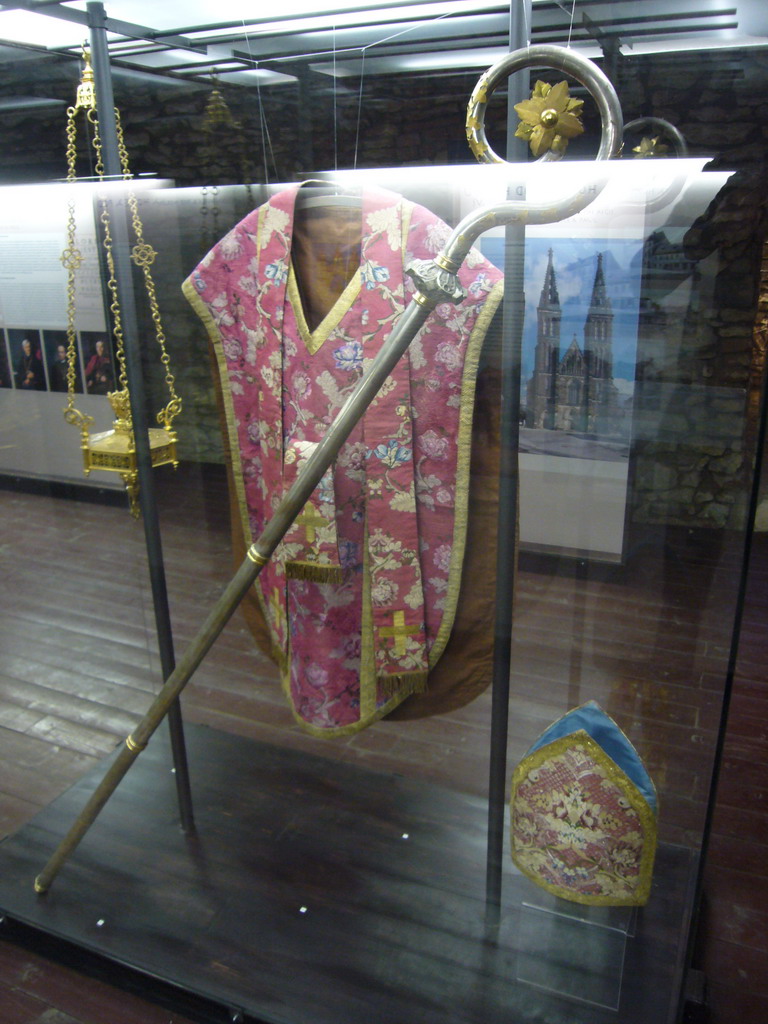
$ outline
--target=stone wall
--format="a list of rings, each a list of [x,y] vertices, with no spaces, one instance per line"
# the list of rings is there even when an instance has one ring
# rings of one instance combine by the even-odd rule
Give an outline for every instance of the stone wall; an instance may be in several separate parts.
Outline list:
[[[732,524],[743,515],[746,499],[743,434],[745,415],[745,394],[743,390],[693,385],[678,385],[638,381],[636,394],[635,441],[635,458],[632,489],[635,521],[721,527]]]
[[[252,89],[219,87],[238,129],[220,127],[204,131],[204,115],[213,87],[200,84],[179,89],[160,80],[137,86],[135,78],[125,79],[117,68],[113,82],[115,102],[121,113],[133,173],[150,173],[173,180],[179,187],[269,181],[291,181],[314,170],[471,162],[464,136],[465,107],[477,77],[473,72],[435,80],[432,76],[369,76],[361,93],[358,79],[340,79],[335,87],[329,76],[316,74],[307,82]],[[79,73],[78,62],[59,59],[44,60],[23,87],[24,95],[59,100],[61,105],[47,110],[0,111],[0,120],[5,142],[0,157],[0,182],[50,181],[65,175],[65,109],[74,99]],[[0,71],[0,99],[15,97],[21,87],[13,68]],[[83,131],[78,135],[79,173],[89,174],[93,163]],[[488,123],[499,127],[498,146],[504,147],[502,102]]]
[[[646,356],[655,350],[650,331],[639,333],[632,509],[633,521],[741,528],[745,523],[754,466],[761,354],[754,333],[763,245],[766,234],[768,115],[768,62],[759,53],[697,54],[694,58],[627,59],[621,63],[619,88],[626,120],[642,116],[662,117],[676,125],[685,136],[692,154],[712,157],[707,169],[735,172],[702,217],[687,232],[683,242],[685,257],[696,262],[691,301],[680,323],[661,326],[667,356],[647,372]]]

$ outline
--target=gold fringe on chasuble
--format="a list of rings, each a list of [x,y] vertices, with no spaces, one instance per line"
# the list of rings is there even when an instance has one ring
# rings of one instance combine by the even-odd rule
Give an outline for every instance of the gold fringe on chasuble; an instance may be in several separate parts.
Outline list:
[[[340,566],[326,565],[316,563],[293,561],[286,561],[285,566],[286,578],[307,580],[320,583],[343,583],[346,577],[346,570]]]
[[[411,694],[428,692],[428,673],[422,670],[416,671],[377,677],[377,682],[381,690],[382,695],[388,698],[398,695],[404,690]]]

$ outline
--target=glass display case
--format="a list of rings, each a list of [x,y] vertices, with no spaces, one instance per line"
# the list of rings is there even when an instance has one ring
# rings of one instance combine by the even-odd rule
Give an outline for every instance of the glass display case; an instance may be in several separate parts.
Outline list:
[[[333,74],[314,35],[314,66],[300,54],[314,28],[275,24],[261,68],[233,44],[212,85],[194,71],[200,48],[162,78],[171,50],[129,90],[147,48],[116,41],[100,4],[88,4],[97,93],[109,80],[136,179],[54,183],[52,144],[23,176],[7,169],[0,193],[0,498],[22,541],[6,546],[5,704],[33,703],[0,725],[54,747],[35,771],[46,794],[0,845],[0,905],[11,933],[40,934],[139,979],[146,992],[204,1020],[430,1022],[674,1022],[683,1013],[755,523],[760,527],[765,338],[758,311],[765,282],[764,140],[751,131],[762,50],[621,54],[605,40],[629,29],[617,4],[585,46],[589,17],[577,28],[576,47],[602,67],[628,129],[604,155],[607,114],[597,85],[525,49],[507,89],[523,121],[475,84],[484,64],[450,72],[450,49],[466,45],[463,13],[418,21],[423,56],[442,63],[444,78],[387,69],[386,22],[335,27]],[[134,517],[119,474],[82,461],[88,436],[64,421],[65,402],[94,417],[90,438],[125,429],[139,452]],[[144,437],[166,405],[169,375],[174,398],[174,466],[157,464]],[[477,152],[479,101],[501,161],[480,165],[463,145],[466,102]],[[74,47],[34,87],[73,95],[82,66]],[[486,11],[488,42],[509,49],[509,12]],[[568,42],[534,3],[531,42]],[[404,336],[402,352],[383,368],[379,352],[391,337]],[[347,412],[378,367],[382,378],[351,415]],[[117,411],[105,396],[123,387],[131,404]],[[137,212],[144,251],[130,261]],[[199,45],[203,27],[173,37]]]

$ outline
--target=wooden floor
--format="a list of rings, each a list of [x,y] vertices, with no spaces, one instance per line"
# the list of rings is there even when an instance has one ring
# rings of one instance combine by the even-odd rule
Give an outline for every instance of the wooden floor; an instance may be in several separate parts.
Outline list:
[[[524,565],[517,594],[509,747],[511,760],[520,756],[544,726],[575,704],[595,698],[618,720],[644,757],[661,793],[661,838],[696,847],[703,827],[739,582],[739,545],[679,533],[651,531],[631,537],[630,559],[625,571],[552,562]],[[0,624],[0,834],[12,833],[111,751],[129,733],[158,687],[159,673],[142,530],[121,508],[3,490],[0,494],[2,521],[2,614]],[[768,1020],[768,853],[766,630],[768,547],[762,534],[755,548],[719,796],[705,880],[705,906],[697,962],[707,973],[711,1024]],[[380,723],[357,736],[328,744],[302,734],[286,708],[272,665],[257,653],[244,624],[236,614],[182,697],[185,720],[351,763],[448,785],[461,793],[486,794],[489,695],[450,715],[418,722]],[[177,654],[185,648],[229,575],[226,496],[221,472],[215,467],[176,476],[158,474],[165,562]],[[0,941],[0,1021],[9,1024],[148,1024],[187,1020],[8,941]]]

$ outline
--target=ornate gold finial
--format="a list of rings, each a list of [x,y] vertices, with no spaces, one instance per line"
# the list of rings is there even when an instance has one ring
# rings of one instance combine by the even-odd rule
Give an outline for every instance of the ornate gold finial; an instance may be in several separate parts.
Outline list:
[[[218,128],[225,127],[240,129],[241,125],[233,116],[227,103],[219,88],[219,80],[212,75],[212,82],[213,88],[203,115],[202,128],[204,132],[210,132]]]
[[[130,402],[130,395],[127,389],[122,389],[117,391],[108,393],[107,397],[115,416],[115,420],[113,428],[117,433],[132,435],[133,429]]]
[[[633,148],[632,152],[636,154],[635,159],[644,159],[665,156],[669,151],[669,146],[662,142],[659,136],[654,137],[643,137],[639,145]]]
[[[75,109],[96,110],[95,78],[91,63],[90,51],[83,45],[82,58],[84,65],[81,77],[81,81],[77,88]]]
[[[562,81],[553,86],[537,80],[531,98],[515,105],[515,109],[521,120],[514,136],[528,140],[533,156],[538,157],[550,150],[562,155],[567,148],[568,140],[582,133],[584,129],[580,119],[584,100],[570,98],[567,81]]]

